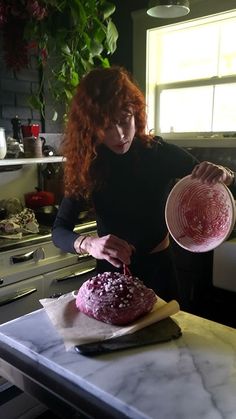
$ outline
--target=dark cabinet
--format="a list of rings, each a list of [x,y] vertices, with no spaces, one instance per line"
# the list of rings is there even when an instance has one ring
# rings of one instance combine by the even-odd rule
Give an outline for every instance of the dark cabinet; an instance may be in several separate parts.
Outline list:
[[[212,273],[213,251],[202,253],[193,253],[186,250],[181,247],[171,238],[171,243],[178,277],[180,296],[180,305],[182,310],[190,312],[194,314],[199,311],[205,296],[209,291],[212,285]]]

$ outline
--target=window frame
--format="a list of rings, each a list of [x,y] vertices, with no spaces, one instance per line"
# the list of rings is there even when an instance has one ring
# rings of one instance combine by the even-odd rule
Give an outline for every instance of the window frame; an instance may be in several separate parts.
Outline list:
[[[213,76],[209,78],[193,79],[159,84],[155,83],[153,75],[154,73],[152,68],[153,52],[151,49],[151,44],[154,38],[150,41],[152,31],[174,31],[179,25],[179,30],[186,28],[208,24],[215,22],[225,22],[235,20],[236,18],[236,8],[235,10],[223,12],[212,16],[206,16],[188,21],[170,25],[163,27],[154,28],[147,30],[146,71],[146,94],[148,118],[148,130],[159,134],[168,139],[188,138],[192,139],[207,138],[232,138],[236,139],[236,131],[217,131],[197,132],[193,131],[189,132],[161,132],[160,127],[160,93],[165,90],[186,88],[189,87],[200,87],[209,86],[213,87],[213,101],[211,127],[212,129],[214,106],[214,86],[228,84],[236,84],[236,73],[234,74],[223,76]],[[156,68],[158,59],[156,55],[154,58],[154,68]],[[154,37],[157,35],[154,32]]]
[[[236,74],[234,75],[224,76],[220,77],[216,76],[212,77],[209,79],[197,79],[172,83],[156,85],[155,94],[155,101],[156,105],[154,109],[154,130],[164,135],[168,135],[171,137],[178,135],[189,135],[198,137],[202,135],[201,132],[182,132],[175,133],[165,132],[161,132],[160,127],[160,98],[161,92],[165,90],[178,89],[192,87],[198,87],[209,86],[213,87],[214,92],[214,86],[226,84],[236,84]],[[219,131],[208,131],[202,134],[205,138],[207,136],[209,137],[217,135],[221,135]],[[211,128],[213,123],[214,100],[213,98],[212,118],[211,123]],[[226,133],[229,131],[223,131]]]

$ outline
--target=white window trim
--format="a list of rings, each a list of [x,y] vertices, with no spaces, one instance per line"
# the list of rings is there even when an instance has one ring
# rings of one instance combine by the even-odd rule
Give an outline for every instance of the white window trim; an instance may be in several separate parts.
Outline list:
[[[176,89],[186,87],[207,86],[218,85],[228,83],[236,83],[236,75],[221,76],[221,77],[216,76],[206,79],[180,81],[175,83],[171,83],[158,85],[153,85],[152,76],[151,77],[151,83],[148,77],[152,71],[149,60],[150,54],[149,35],[152,32],[157,30],[157,28],[147,29],[146,36],[147,36],[146,63],[146,94],[148,118],[148,130],[155,132],[171,142],[172,140],[187,139],[192,143],[192,140],[210,139],[210,141],[222,139],[228,143],[227,146],[229,147],[236,144],[236,132],[229,131],[219,132],[190,132],[166,133],[162,132],[160,135],[159,118],[160,102],[160,94],[162,90],[175,88]],[[207,23],[231,19],[236,17],[236,9],[212,15],[190,20],[190,21],[184,23],[185,28],[195,26],[197,20],[199,21],[199,25]],[[171,31],[178,26],[183,26],[183,23],[177,23],[158,28],[158,30],[167,31],[165,32]],[[149,107],[154,108],[154,112],[150,114],[148,110]],[[158,58],[156,57],[154,61]]]
[[[236,75],[225,76],[221,77],[215,76],[209,79],[197,79],[166,84],[156,85],[155,100],[156,104],[155,108],[154,123],[154,129],[156,132],[160,132],[159,120],[160,100],[160,95],[163,90],[183,88],[192,87],[211,86],[236,83]],[[186,132],[182,133],[169,133],[162,132],[161,134],[169,138],[178,138],[179,135],[183,136],[190,136],[194,138],[212,138],[216,137],[225,138],[225,136],[230,137],[230,135],[225,132],[225,134],[216,132],[196,133],[192,132],[190,133]]]

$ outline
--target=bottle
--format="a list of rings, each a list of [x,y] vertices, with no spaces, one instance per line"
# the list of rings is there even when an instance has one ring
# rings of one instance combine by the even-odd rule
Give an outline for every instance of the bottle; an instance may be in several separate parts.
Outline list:
[[[11,120],[13,131],[13,138],[19,142],[20,143],[22,143],[22,139],[21,126],[21,120],[19,119],[17,115],[13,118]]]
[[[0,128],[0,159],[4,159],[6,155],[7,151],[6,138],[5,133],[5,129],[1,127]]]

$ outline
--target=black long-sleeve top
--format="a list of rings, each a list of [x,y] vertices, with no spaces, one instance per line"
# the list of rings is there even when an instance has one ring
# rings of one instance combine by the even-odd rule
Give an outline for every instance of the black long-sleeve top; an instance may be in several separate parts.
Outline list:
[[[149,147],[145,146],[141,141],[135,138],[127,154],[119,155],[114,153],[106,147],[102,146],[100,152],[104,161],[108,162],[107,177],[104,186],[93,192],[92,199],[96,215],[98,236],[113,234],[125,240],[136,248],[140,253],[149,252],[164,239],[168,231],[165,221],[165,207],[166,199],[175,179],[189,175],[198,161],[192,155],[176,145],[166,143],[161,140],[153,140]],[[80,200],[65,197],[62,201],[53,227],[52,236],[53,241],[56,246],[67,252],[75,253],[74,242],[78,236],[73,230],[78,218],[81,207]]]

